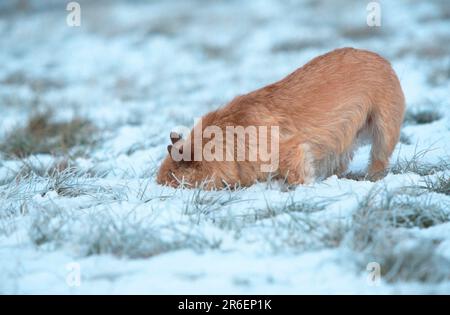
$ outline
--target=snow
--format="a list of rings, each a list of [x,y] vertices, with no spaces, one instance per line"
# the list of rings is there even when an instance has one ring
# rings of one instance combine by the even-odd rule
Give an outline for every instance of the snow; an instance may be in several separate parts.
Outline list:
[[[81,27],[68,27],[65,23],[67,13],[64,2],[49,0],[29,0],[27,9],[20,9],[17,0],[0,6],[0,140],[33,113],[50,107],[61,122],[76,116],[88,118],[100,129],[101,139],[87,155],[73,158],[78,173],[62,173],[59,179],[32,173],[20,181],[16,174],[25,166],[48,170],[59,158],[41,153],[21,160],[0,154],[0,293],[25,294],[304,294],[403,294],[450,293],[450,273],[439,282],[402,279],[389,281],[382,276],[377,286],[367,281],[370,254],[352,247],[352,224],[360,203],[375,189],[397,192],[450,173],[448,169],[425,175],[408,171],[388,175],[377,183],[333,176],[322,181],[288,190],[281,182],[259,183],[245,189],[210,192],[165,187],[155,184],[156,171],[166,152],[170,131],[177,126],[192,126],[194,119],[224,104],[232,98],[282,78],[315,56],[338,47],[351,46],[376,51],[390,60],[400,79],[410,111],[432,110],[440,113],[441,119],[423,124],[406,123],[401,131],[410,141],[398,144],[391,159],[391,165],[416,158],[428,165],[437,166],[450,160],[450,51],[441,38],[450,39],[450,20],[441,17],[440,11],[450,9],[449,5],[438,1],[412,5],[407,1],[381,1],[382,17],[381,35],[372,35],[366,26],[366,2],[284,1],[217,1],[209,3],[197,1],[111,1],[107,4],[81,0]],[[399,248],[404,250],[430,240],[436,244],[432,254],[444,257],[440,266],[444,273],[450,265],[450,225],[448,220],[429,227],[397,228]],[[441,205],[443,213],[450,216],[450,196],[441,193],[428,192],[413,197],[417,204],[429,199]],[[369,156],[370,145],[358,149],[349,169],[351,173],[364,174]],[[72,286],[68,280],[74,273],[67,268],[72,262],[80,267],[81,285]],[[446,70],[447,75],[437,84],[430,81],[434,73]],[[368,31],[366,35],[344,35],[347,28]],[[301,208],[291,213],[282,210],[289,206]],[[345,233],[335,246],[333,237],[339,238],[341,227]]]

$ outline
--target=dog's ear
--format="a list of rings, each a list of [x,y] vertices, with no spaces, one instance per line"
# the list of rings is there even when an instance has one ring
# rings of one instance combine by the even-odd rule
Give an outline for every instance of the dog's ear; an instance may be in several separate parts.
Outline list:
[[[182,136],[181,138],[181,135],[176,132],[171,132],[170,135],[170,139],[172,143],[173,144],[174,144],[180,140],[181,140]]]
[[[183,155],[184,151],[184,147],[187,145],[191,145],[188,141],[184,141],[182,138],[182,135],[181,135],[176,132],[171,132],[170,135],[170,139],[172,144],[168,145],[167,149],[169,153],[169,154],[172,158],[172,150],[174,147],[179,150],[178,151],[179,155]],[[191,146],[190,159],[191,160],[185,160],[183,159],[179,162],[194,164],[194,150],[193,146]]]
[[[183,154],[184,141],[180,141],[182,140],[182,136],[176,132],[171,132],[170,135],[170,139],[172,144],[168,145],[167,148],[170,157],[171,156],[173,159],[172,154],[172,152],[173,148],[178,149],[178,154],[181,155]]]

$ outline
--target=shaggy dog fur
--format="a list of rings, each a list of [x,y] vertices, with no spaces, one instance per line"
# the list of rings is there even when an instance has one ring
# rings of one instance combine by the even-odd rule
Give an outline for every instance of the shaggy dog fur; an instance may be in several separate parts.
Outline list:
[[[373,52],[350,48],[341,48],[315,58],[282,80],[242,96],[238,96],[225,106],[202,117],[201,121],[202,129],[208,126],[218,126],[225,133],[226,126],[279,126],[279,152],[277,163],[279,167],[270,171],[270,177],[286,179],[289,184],[299,184],[308,183],[317,178],[322,178],[345,171],[356,147],[363,140],[369,140],[372,144],[370,163],[368,171],[369,178],[376,180],[383,176],[394,148],[399,139],[400,129],[403,118],[405,105],[404,96],[398,79],[389,62]],[[228,185],[250,186],[257,181],[267,180],[269,173],[261,171],[262,160],[226,161],[175,161],[170,153],[163,162],[157,176],[157,182],[177,187],[182,182],[192,187],[198,185],[205,180],[209,180],[205,188],[219,188]],[[193,131],[184,140],[175,132],[171,136],[173,145],[169,146],[169,153],[175,150],[181,152],[189,145],[194,153]],[[205,146],[208,139],[202,139],[200,145]],[[245,147],[249,149],[250,143],[246,140]]]

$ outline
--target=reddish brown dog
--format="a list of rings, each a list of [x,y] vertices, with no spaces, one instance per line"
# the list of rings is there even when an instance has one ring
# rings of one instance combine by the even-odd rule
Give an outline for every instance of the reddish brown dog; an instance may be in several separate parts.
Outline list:
[[[183,153],[189,146],[192,156],[197,146],[205,147],[208,139],[203,139],[197,144],[194,140],[194,128],[184,141],[178,134],[171,134],[173,146],[169,146],[169,154],[163,162],[157,176],[157,182],[177,187],[182,183],[189,187],[197,186],[206,180],[207,184],[203,186],[208,189],[239,185],[248,186],[258,181],[263,181],[269,177],[285,179],[290,184],[299,184],[308,183],[317,178],[322,178],[345,171],[355,149],[362,139],[366,139],[372,142],[370,163],[368,171],[369,178],[376,179],[382,177],[388,165],[390,157],[398,141],[405,108],[404,96],[398,79],[389,62],[373,52],[349,48],[335,50],[315,58],[282,80],[245,95],[237,97],[225,106],[204,116],[201,120],[201,129],[211,126],[217,126],[227,135],[226,126],[279,126],[279,153],[276,157],[276,168],[269,172],[261,170],[262,159],[252,160],[248,158],[241,160],[236,159],[236,150],[230,154],[235,159],[218,161],[183,159],[177,162],[170,153],[177,152]],[[244,147],[249,150],[252,144],[246,138]],[[231,145],[224,142],[223,149]],[[232,143],[233,148],[237,148],[236,143]]]

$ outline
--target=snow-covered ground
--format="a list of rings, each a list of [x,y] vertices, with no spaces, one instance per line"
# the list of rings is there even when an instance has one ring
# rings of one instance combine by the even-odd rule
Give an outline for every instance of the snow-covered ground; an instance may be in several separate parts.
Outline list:
[[[219,294],[285,294],[316,293],[331,294],[450,293],[450,5],[448,1],[381,1],[381,27],[369,28],[366,23],[368,1],[81,1],[81,27],[69,27],[66,23],[66,0],[13,0],[0,3],[0,191],[0,293],[34,293],[91,294],[100,293]],[[363,179],[370,147],[359,148],[346,178],[333,177],[288,191],[280,182],[263,183],[234,191],[177,190],[155,184],[156,169],[166,153],[169,132],[177,125],[191,126],[195,118],[227,102],[231,98],[280,79],[315,56],[345,45],[376,51],[392,62],[406,95],[408,111],[401,139],[391,160],[392,170],[383,180],[374,183]],[[73,118],[89,120],[95,127],[90,135],[96,142],[79,151],[76,146],[62,153],[49,154],[37,151],[18,159],[10,149],[19,144],[4,145],[26,125],[31,116],[51,110],[53,122],[70,122]]]

